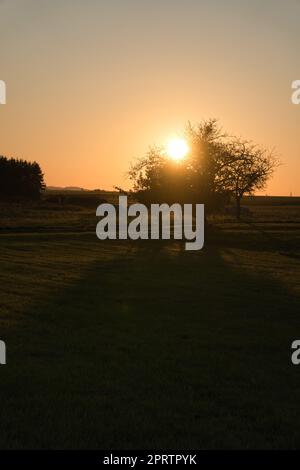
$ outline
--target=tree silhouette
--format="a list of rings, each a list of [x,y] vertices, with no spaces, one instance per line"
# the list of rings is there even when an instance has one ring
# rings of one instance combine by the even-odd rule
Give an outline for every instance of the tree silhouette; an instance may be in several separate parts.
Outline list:
[[[9,199],[18,199],[22,198],[37,199],[40,197],[41,193],[45,188],[44,177],[39,164],[35,162],[30,162],[20,159],[15,159],[13,158],[9,159],[3,156],[0,156],[0,197],[2,200]]]
[[[190,148],[189,155],[179,163],[175,163],[168,158],[163,147],[150,147],[146,155],[130,167],[129,176],[133,183],[133,191],[136,197],[144,202],[181,202],[200,202],[205,204],[207,213],[221,208],[232,196],[236,204],[236,216],[240,217],[240,206],[243,195],[252,193],[263,188],[279,163],[273,153],[250,142],[239,138],[229,136],[222,131],[216,119],[204,120],[195,127],[189,122],[185,130],[185,136]]]
[[[186,162],[189,172],[190,186],[194,194],[194,200],[198,202],[205,202],[207,210],[213,210],[221,207],[228,199],[228,191],[226,187],[220,183],[219,175],[224,162],[224,156],[223,152],[226,135],[223,132],[215,118],[203,121],[194,127],[189,121],[186,127],[185,135],[190,147],[190,154],[189,158]]]
[[[232,138],[223,148],[223,156],[222,158],[224,163],[220,169],[219,176],[220,184],[233,195],[236,205],[236,216],[240,219],[241,207],[241,199],[246,194],[251,194],[255,191],[264,189],[267,182],[274,172],[279,163],[273,152],[258,146],[248,141],[243,140],[239,138]]]
[[[138,160],[130,169],[129,176],[133,183],[133,189],[137,198],[145,202],[178,202],[182,203],[191,202],[198,202],[205,203],[207,212],[221,205],[228,194],[218,182],[218,168],[223,157],[221,153],[223,135],[215,119],[202,122],[194,128],[189,122],[184,133],[189,144],[190,151],[188,156],[179,163],[169,159],[164,149],[160,147],[150,147],[145,157]]]

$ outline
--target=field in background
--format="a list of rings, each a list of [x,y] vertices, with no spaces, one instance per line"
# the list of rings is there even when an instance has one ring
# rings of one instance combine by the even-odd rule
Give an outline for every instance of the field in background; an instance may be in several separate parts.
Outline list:
[[[300,367],[291,365],[291,342],[300,338],[299,298],[300,294],[300,198],[248,198],[244,201],[251,213],[239,223],[230,215],[212,217],[206,233],[205,248],[199,252],[185,252],[183,243],[151,241],[139,242],[99,241],[95,235],[95,209],[100,201],[117,202],[117,193],[63,193],[48,192],[41,203],[26,205],[0,203],[0,338],[7,343],[7,366],[0,366],[1,381],[0,436],[1,448],[109,448],[113,449],[266,448],[300,448],[299,419]]]
[[[106,202],[117,205],[119,193],[112,191],[59,191],[51,190],[45,192],[41,201],[33,203],[0,203],[0,232],[15,231],[91,231],[95,232],[95,227],[98,220],[95,215],[97,206],[101,203]],[[242,226],[244,226],[244,222],[270,224],[274,224],[285,229],[287,225],[295,224],[295,229],[299,228],[300,218],[300,197],[248,197],[244,198],[242,206],[248,208],[248,215],[244,218]],[[239,228],[234,215],[222,214],[209,218],[213,224],[228,224],[232,223]]]

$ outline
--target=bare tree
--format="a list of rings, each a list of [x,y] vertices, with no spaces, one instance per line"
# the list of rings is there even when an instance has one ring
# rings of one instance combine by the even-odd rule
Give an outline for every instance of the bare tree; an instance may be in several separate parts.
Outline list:
[[[221,144],[223,137],[222,131],[215,119],[205,120],[194,126],[189,122],[186,127],[184,134],[189,146],[189,155],[178,165],[169,159],[164,148],[160,147],[150,147],[145,157],[137,160],[131,167],[128,175],[133,183],[133,190],[138,199],[168,202],[204,202],[208,211],[221,204],[224,196],[223,188],[219,183],[217,177],[223,148]]]
[[[241,199],[246,194],[251,194],[255,191],[263,189],[279,163],[273,153],[246,140],[229,136],[222,131],[216,119],[204,120],[194,127],[189,121],[184,132],[190,148],[189,155],[178,165],[168,159],[164,149],[160,147],[151,147],[144,158],[139,159],[131,168],[128,174],[133,184],[133,191],[137,198],[150,201],[177,202],[203,202],[209,212],[220,209],[228,200],[232,194],[236,203],[236,216],[240,218],[241,208]]]
[[[235,199],[236,207],[236,216],[240,219],[241,207],[241,199],[246,194],[250,195],[255,191],[264,189],[267,182],[274,172],[279,163],[278,159],[275,157],[274,152],[258,146],[248,141],[237,138],[233,138],[223,146],[223,165],[220,165],[218,177],[219,184],[231,192]]]

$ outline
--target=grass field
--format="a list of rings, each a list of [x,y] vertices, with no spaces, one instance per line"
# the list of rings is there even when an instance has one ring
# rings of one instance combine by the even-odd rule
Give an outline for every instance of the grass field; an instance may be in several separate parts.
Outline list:
[[[7,366],[1,366],[0,448],[21,448],[185,449],[240,448],[300,448],[300,366],[293,366],[290,359],[292,341],[300,338],[300,255],[300,198],[276,200],[245,200],[252,213],[250,218],[238,223],[229,217],[219,216],[211,219],[204,249],[198,252],[185,252],[182,242],[141,242],[99,241],[95,234],[95,204],[67,202],[61,205],[51,202],[26,207],[2,204],[0,226],[0,338],[7,344]]]

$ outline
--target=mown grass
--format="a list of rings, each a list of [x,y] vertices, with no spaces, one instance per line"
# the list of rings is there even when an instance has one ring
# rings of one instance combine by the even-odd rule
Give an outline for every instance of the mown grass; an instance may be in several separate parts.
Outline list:
[[[296,222],[291,230],[289,223],[225,222],[209,226],[205,248],[199,252],[185,252],[183,244],[176,242],[101,242],[83,225],[83,230],[71,229],[74,212],[70,211],[70,218],[64,218],[69,231],[51,229],[42,231],[31,229],[20,231],[10,226],[0,234],[0,329],[0,338],[7,343],[7,366],[1,366],[0,448],[68,448],[145,449],[278,448],[300,448],[299,369],[290,362],[291,342],[300,337],[299,301],[300,264],[298,252],[299,226]],[[24,220],[14,218],[14,227],[24,226]],[[294,220],[293,212],[288,220]]]

